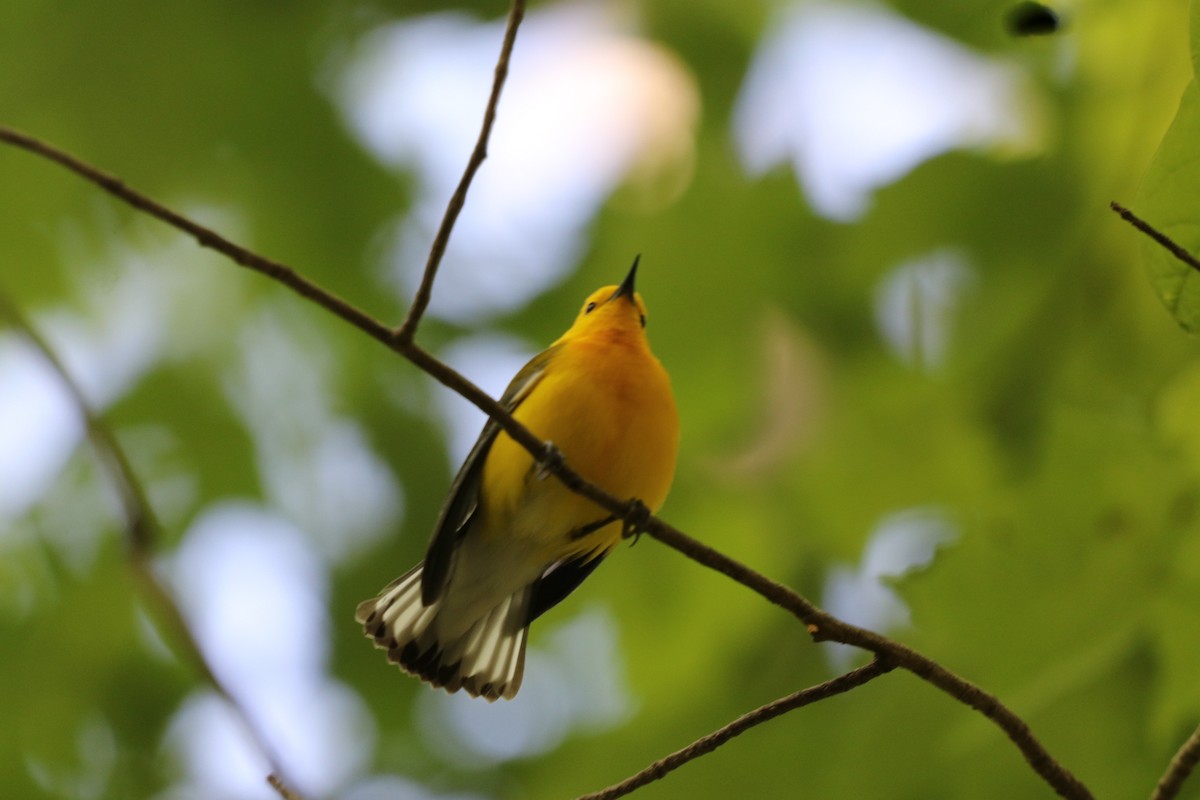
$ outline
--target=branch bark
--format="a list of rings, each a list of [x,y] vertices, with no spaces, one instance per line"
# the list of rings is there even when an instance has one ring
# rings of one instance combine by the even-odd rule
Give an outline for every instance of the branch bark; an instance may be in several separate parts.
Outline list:
[[[1151,800],[1172,800],[1177,797],[1184,783],[1200,761],[1200,727],[1198,727],[1176,753],[1163,776],[1159,781],[1151,796]]]

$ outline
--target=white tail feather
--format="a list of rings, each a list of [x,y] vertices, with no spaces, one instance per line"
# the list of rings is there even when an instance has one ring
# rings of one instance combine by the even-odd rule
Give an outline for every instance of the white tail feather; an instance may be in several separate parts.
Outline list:
[[[517,693],[523,676],[530,588],[526,586],[508,596],[464,628],[459,620],[453,625],[439,625],[442,600],[425,607],[421,594],[421,569],[420,564],[384,589],[378,597],[360,604],[355,615],[378,648],[387,650],[389,659],[407,672],[450,692],[463,688],[473,696],[483,696],[490,701],[502,697],[508,699]],[[457,632],[445,636],[443,626]]]

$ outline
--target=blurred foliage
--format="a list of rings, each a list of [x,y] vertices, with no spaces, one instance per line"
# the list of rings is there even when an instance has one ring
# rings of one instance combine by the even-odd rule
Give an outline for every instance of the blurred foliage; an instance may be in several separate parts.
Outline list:
[[[1200,598],[1200,356],[1186,332],[1200,324],[1200,280],[1108,211],[1115,198],[1198,253],[1200,225],[1195,224],[1200,102],[1191,72],[1185,1],[1097,0],[1076,3],[1056,36],[1008,36],[1006,2],[891,2],[920,24],[1023,66],[1046,101],[1048,140],[1035,158],[958,151],[932,159],[878,192],[861,221],[835,224],[813,214],[788,170],[749,179],[737,160],[729,124],[741,79],[774,10],[768,5],[674,1],[635,7],[645,36],[676,52],[695,76],[703,101],[692,183],[665,209],[614,202],[593,221],[582,265],[521,312],[465,330],[431,319],[420,337],[436,350],[471,334],[508,333],[538,349],[559,333],[588,289],[614,279],[640,251],[654,347],[672,374],[685,430],[678,479],[663,516],[682,529],[821,602],[830,568],[858,564],[879,521],[909,508],[939,508],[958,531],[927,568],[889,583],[911,609],[911,625],[887,631],[1001,697],[1085,783],[1111,797],[1148,792],[1178,745],[1200,719],[1200,685],[1195,678]],[[328,562],[329,670],[370,707],[377,733],[343,791],[367,774],[399,775],[436,793],[476,792],[493,797],[567,797],[608,785],[755,706],[831,675],[828,654],[779,610],[648,540],[617,552],[580,591],[534,628],[533,646],[550,650],[565,623],[595,609],[610,611],[619,647],[611,658],[632,700],[624,715],[573,730],[551,751],[510,761],[473,760],[430,722],[430,692],[386,665],[352,622],[353,605],[418,559],[451,473],[433,386],[392,354],[281,288],[198,249],[40,159],[0,147],[2,288],[32,313],[91,313],[130,259],[156,273],[197,273],[209,300],[189,315],[186,302],[167,309],[175,333],[140,377],[104,409],[131,453],[167,526],[166,555],[209,506],[234,497],[271,505],[259,439],[228,390],[247,337],[271,324],[314,364],[335,415],[354,420],[404,493],[404,511],[368,545]],[[255,2],[68,4],[10,0],[0,5],[0,112],[4,122],[48,140],[296,269],[384,320],[397,320],[405,304],[378,277],[379,232],[412,201],[412,179],[379,166],[348,134],[327,96],[330,53],[381,22],[443,8],[444,3]],[[0,527],[0,793],[7,797],[163,797],[184,772],[162,742],[173,715],[201,680],[151,633],[124,560],[122,532],[106,482],[82,447],[28,512]],[[641,797],[1032,797],[1050,794],[993,725],[910,676],[899,673],[764,726],[642,791]],[[893,267],[946,246],[965,257],[975,279],[956,309],[945,363],[923,370],[896,358],[875,325],[876,292]],[[496,19],[502,5],[472,2],[464,10]]]

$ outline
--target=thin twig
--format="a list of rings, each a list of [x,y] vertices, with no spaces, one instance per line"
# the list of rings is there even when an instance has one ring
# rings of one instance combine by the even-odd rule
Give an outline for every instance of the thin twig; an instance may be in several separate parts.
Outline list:
[[[465,203],[467,193],[476,173],[488,155],[488,146],[501,92],[508,74],[510,59],[518,30],[524,15],[525,0],[513,0],[499,56],[495,67],[492,88],[485,110],[480,132],[463,174],[449,202],[433,241],[421,280],[405,319],[395,333],[397,340],[407,343],[413,340],[418,325],[430,301],[435,278],[455,223]]]
[[[292,789],[275,773],[272,773],[267,776],[267,783],[285,800],[303,800],[303,798]]]
[[[730,740],[752,728],[788,712],[818,701],[849,691],[891,671],[896,666],[885,659],[876,658],[868,664],[817,685],[801,690],[760,707],[738,718],[687,746],[655,762],[639,772],[619,783],[597,792],[581,796],[578,800],[614,800],[663,777],[688,762],[713,751]]]
[[[276,753],[253,718],[216,675],[169,590],[158,578],[151,562],[152,548],[160,530],[156,517],[122,447],[90,404],[53,349],[4,292],[0,291],[0,314],[37,350],[61,381],[84,423],[87,436],[100,463],[116,488],[122,504],[130,556],[130,567],[147,605],[155,611],[162,629],[168,631],[205,680],[230,707],[267,762],[274,776],[284,774]],[[289,789],[288,800],[298,800],[299,796]],[[280,785],[286,787],[282,779],[274,778]]]
[[[1126,221],[1161,245],[1179,260],[1195,270],[1200,271],[1200,261],[1169,237],[1139,217],[1122,205],[1114,201],[1110,203],[1110,207]]]
[[[1052,757],[1023,721],[995,697],[924,656],[895,641],[841,621],[825,613],[796,592],[769,579],[737,561],[697,541],[652,515],[640,521],[629,503],[588,482],[561,459],[546,460],[546,468],[571,489],[627,522],[642,522],[645,533],[694,560],[724,574],[801,619],[814,639],[841,642],[890,658],[897,666],[913,673],[990,718],[1017,747],[1033,769],[1063,797],[1084,800],[1092,796],[1084,785]],[[61,164],[139,208],[193,236],[201,244],[220,251],[240,265],[276,279],[300,295],[320,305],[404,357],[444,385],[466,398],[499,424],[510,437],[541,461],[546,453],[545,444],[477,386],[414,343],[399,341],[388,327],[283,265],[263,258],[186,219],[84,163],[40,141],[0,126],[0,138]]]
[[[81,417],[95,452],[114,484],[125,516],[128,543],[134,555],[143,556],[148,555],[154,544],[154,534],[158,527],[140,484],[136,479],[122,448],[91,408],[78,384],[74,381],[55,352],[9,298],[6,292],[0,289],[0,317],[7,317],[11,325],[29,341],[58,376]]]
[[[1176,753],[1163,776],[1159,781],[1151,796],[1151,800],[1170,800],[1177,797],[1184,783],[1194,769],[1200,762],[1200,727],[1198,727]]]

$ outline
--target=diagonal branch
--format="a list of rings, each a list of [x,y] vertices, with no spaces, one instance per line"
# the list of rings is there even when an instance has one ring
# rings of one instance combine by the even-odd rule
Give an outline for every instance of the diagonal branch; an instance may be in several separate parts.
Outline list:
[[[1173,256],[1193,269],[1200,272],[1200,261],[1172,239],[1136,215],[1127,208],[1113,200],[1110,204],[1111,209],[1136,228],[1169,251]]]
[[[82,391],[48,343],[4,293],[0,291],[0,318],[5,318],[37,350],[61,381],[84,423],[86,434],[104,470],[117,489],[125,519],[132,573],[148,606],[156,612],[161,628],[168,632],[208,683],[230,707],[266,760],[271,770],[269,782],[285,800],[300,800],[284,780],[280,761],[263,732],[251,716],[215,674],[169,590],[158,578],[151,562],[152,548],[160,528],[141,484],[133,470],[123,449],[99,415],[91,408]]]
[[[305,800],[297,792],[289,787],[276,773],[268,774],[267,782],[272,789],[284,800]]]
[[[1029,764],[1060,796],[1080,800],[1092,797],[1090,791],[1049,753],[1022,719],[993,695],[949,670],[937,662],[898,642],[868,630],[847,623],[827,613],[793,590],[773,581],[720,552],[690,537],[653,516],[646,527],[646,533],[690,558],[723,574],[790,612],[805,624],[814,641],[833,641],[867,650],[933,685],[960,702],[978,711],[996,724],[1020,751]]]
[[[85,432],[92,444],[97,457],[115,485],[125,518],[128,541],[132,555],[137,559],[147,558],[153,547],[158,525],[140,484],[137,480],[122,448],[89,405],[82,391],[48,343],[19,310],[4,291],[0,291],[0,317],[6,317],[11,325],[33,346],[56,374],[81,417],[85,427]]]
[[[174,211],[143,193],[130,188],[121,180],[100,170],[45,142],[0,124],[0,140],[57,163],[133,207],[191,236],[201,246],[215,250],[239,265],[272,278],[336,315],[371,334],[375,338],[388,343],[391,337],[390,329],[352,306],[346,301],[300,276],[290,267],[257,254],[230,241],[214,231]]]
[[[1200,727],[1198,727],[1176,753],[1163,776],[1159,781],[1151,796],[1151,800],[1172,800],[1177,797],[1185,781],[1200,762]]]
[[[904,668],[992,719],[1016,745],[1033,769],[1064,797],[1087,798],[1091,795],[1075,777],[1052,758],[1020,718],[994,697],[928,658],[896,642],[831,617],[797,593],[688,536],[655,517],[589,483],[561,459],[547,459],[547,446],[517,421],[490,396],[414,343],[414,333],[427,307],[438,268],[469,187],[484,158],[515,39],[524,11],[524,0],[513,0],[481,131],[466,168],[439,227],[417,293],[402,325],[394,330],[295,272],[292,268],[249,251],[125,185],[122,181],[28,135],[0,125],[0,139],[65,167],[127,203],[194,237],[201,246],[212,248],[238,264],[272,278],[376,339],[479,407],[572,490],[694,560],[728,576],[801,619],[815,640],[837,641],[874,652],[877,664]],[[148,507],[139,493],[125,490],[127,512],[135,553],[146,546],[147,535],[141,526],[151,525]],[[209,679],[228,697],[208,668],[170,598],[147,570],[148,584],[163,593],[161,606],[173,612],[179,627]],[[97,441],[98,449],[116,453],[114,470],[127,484],[137,485],[111,437]],[[821,687],[816,687],[772,704],[778,714],[788,710],[787,703]],[[711,746],[715,747],[735,734],[731,733]],[[818,699],[816,695],[792,707]]]
[[[891,661],[991,719],[1010,739],[1037,774],[1062,796],[1082,800],[1092,795],[1076,777],[1053,758],[1021,718],[994,696],[925,656],[897,642],[834,618],[794,591],[690,537],[656,517],[641,515],[631,504],[590,483],[561,459],[546,459],[547,446],[481,389],[414,343],[400,340],[388,327],[284,265],[258,255],[185,218],[88,165],[36,139],[0,125],[0,139],[61,164],[127,202],[193,236],[202,245],[216,249],[244,267],[267,275],[346,321],[399,354],[477,406],[569,488],[623,520],[640,525],[646,533],[682,554],[731,578],[796,616],[804,623],[815,640],[835,641],[862,648]]]
[[[492,89],[486,106],[482,125],[478,138],[459,183],[450,200],[432,243],[430,252],[420,283],[403,324],[395,332],[397,340],[407,343],[413,340],[418,325],[429,303],[435,278],[455,223],[465,203],[467,192],[476,173],[487,156],[487,148],[495,118],[500,95],[508,73],[509,63],[517,32],[524,15],[524,0],[513,0],[499,56],[495,67]]]
[[[756,726],[788,712],[851,690],[891,671],[896,667],[884,659],[877,658],[868,664],[817,685],[804,689],[755,709],[685,747],[655,762],[626,780],[598,792],[582,796],[577,800],[614,800],[663,777],[688,762],[713,751],[730,740]]]

